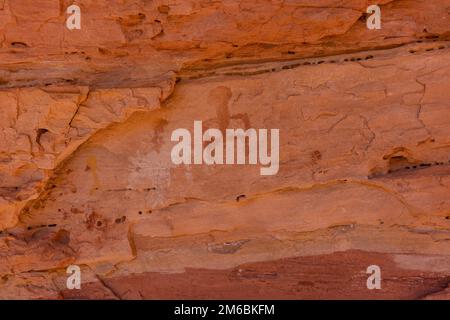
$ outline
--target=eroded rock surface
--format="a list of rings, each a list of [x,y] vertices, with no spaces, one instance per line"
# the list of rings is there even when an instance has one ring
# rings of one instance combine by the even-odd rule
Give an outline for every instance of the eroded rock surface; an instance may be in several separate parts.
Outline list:
[[[0,0],[0,298],[98,298],[102,299],[207,298],[370,298],[449,299],[450,267],[450,1],[382,1],[382,30],[367,30],[365,22],[367,1],[176,1],[26,1]],[[261,176],[257,165],[174,165],[171,160],[171,133],[180,127],[192,130],[194,120],[202,120],[204,128],[280,128],[280,167],[277,176]],[[72,2],[81,5],[82,29],[69,31],[65,26],[65,10]],[[379,264],[383,273],[383,290],[366,289],[366,267]],[[82,290],[66,289],[66,266],[73,264],[82,267]]]

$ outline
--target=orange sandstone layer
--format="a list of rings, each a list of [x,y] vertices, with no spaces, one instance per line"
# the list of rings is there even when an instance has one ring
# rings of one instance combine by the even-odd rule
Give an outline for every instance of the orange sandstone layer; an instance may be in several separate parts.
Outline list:
[[[82,14],[82,30],[69,31],[65,27],[67,1],[0,1],[0,298],[256,298],[408,298],[447,298],[450,273],[450,1],[381,1],[383,28],[374,32],[365,28],[366,1],[127,1],[78,1]],[[178,128],[192,129],[194,120],[202,121],[205,128],[278,128],[280,132],[280,169],[275,176],[261,176],[257,165],[174,165],[171,160],[171,133]],[[65,269],[74,263],[82,268],[82,291],[67,290]],[[366,289],[366,267],[375,264],[382,269],[382,290]]]

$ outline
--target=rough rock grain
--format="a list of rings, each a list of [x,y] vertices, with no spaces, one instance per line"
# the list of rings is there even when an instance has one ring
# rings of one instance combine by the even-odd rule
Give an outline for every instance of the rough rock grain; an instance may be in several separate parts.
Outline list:
[[[186,0],[130,1],[0,0],[0,298],[96,298],[100,299],[211,298],[291,299],[330,298],[449,299],[450,271],[450,0],[378,1],[382,9],[382,30],[368,30],[365,23],[367,0],[217,1]],[[175,166],[170,159],[172,130],[182,128],[192,129],[194,120],[202,120],[205,128],[280,128],[280,170],[276,176],[260,176],[258,165]],[[82,29],[70,31],[65,26],[65,10],[72,2],[81,5]],[[366,289],[366,267],[379,264],[383,273],[383,290]],[[67,265],[81,265],[83,278],[82,291],[66,289]]]

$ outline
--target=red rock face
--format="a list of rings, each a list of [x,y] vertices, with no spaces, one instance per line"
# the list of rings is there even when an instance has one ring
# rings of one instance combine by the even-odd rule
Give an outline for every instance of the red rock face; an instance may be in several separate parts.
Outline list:
[[[450,1],[380,1],[382,28],[370,31],[366,26],[368,1],[126,1],[74,1],[81,9],[81,30],[69,30],[66,25],[68,1],[0,1],[0,298],[195,299],[340,299],[449,299],[450,271]],[[252,129],[279,129],[279,170],[273,175],[261,176],[259,164],[176,164],[171,160],[173,131],[184,128],[193,131],[194,121],[202,121],[203,130]],[[69,290],[66,285],[68,265],[81,266],[82,289]],[[373,264],[381,268],[381,289],[368,290],[366,269]]]

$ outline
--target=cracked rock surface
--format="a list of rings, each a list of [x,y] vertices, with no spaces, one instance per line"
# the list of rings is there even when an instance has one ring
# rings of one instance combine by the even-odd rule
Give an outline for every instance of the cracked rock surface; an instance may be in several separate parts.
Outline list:
[[[319,298],[450,299],[450,0],[378,1],[382,11],[382,30],[367,30],[365,20],[368,1],[356,0],[213,1],[193,0],[126,1],[0,0],[0,299],[77,298],[114,299],[184,298],[189,299],[296,299]],[[280,168],[276,176],[261,176],[257,165],[174,165],[171,160],[171,133],[180,127],[192,130],[193,120],[201,120],[205,128],[280,128]],[[68,30],[65,26],[66,8],[75,1],[81,7],[82,30]],[[82,290],[66,289],[66,267],[75,264],[82,269]],[[382,271],[382,290],[367,290],[367,266],[378,265]]]

